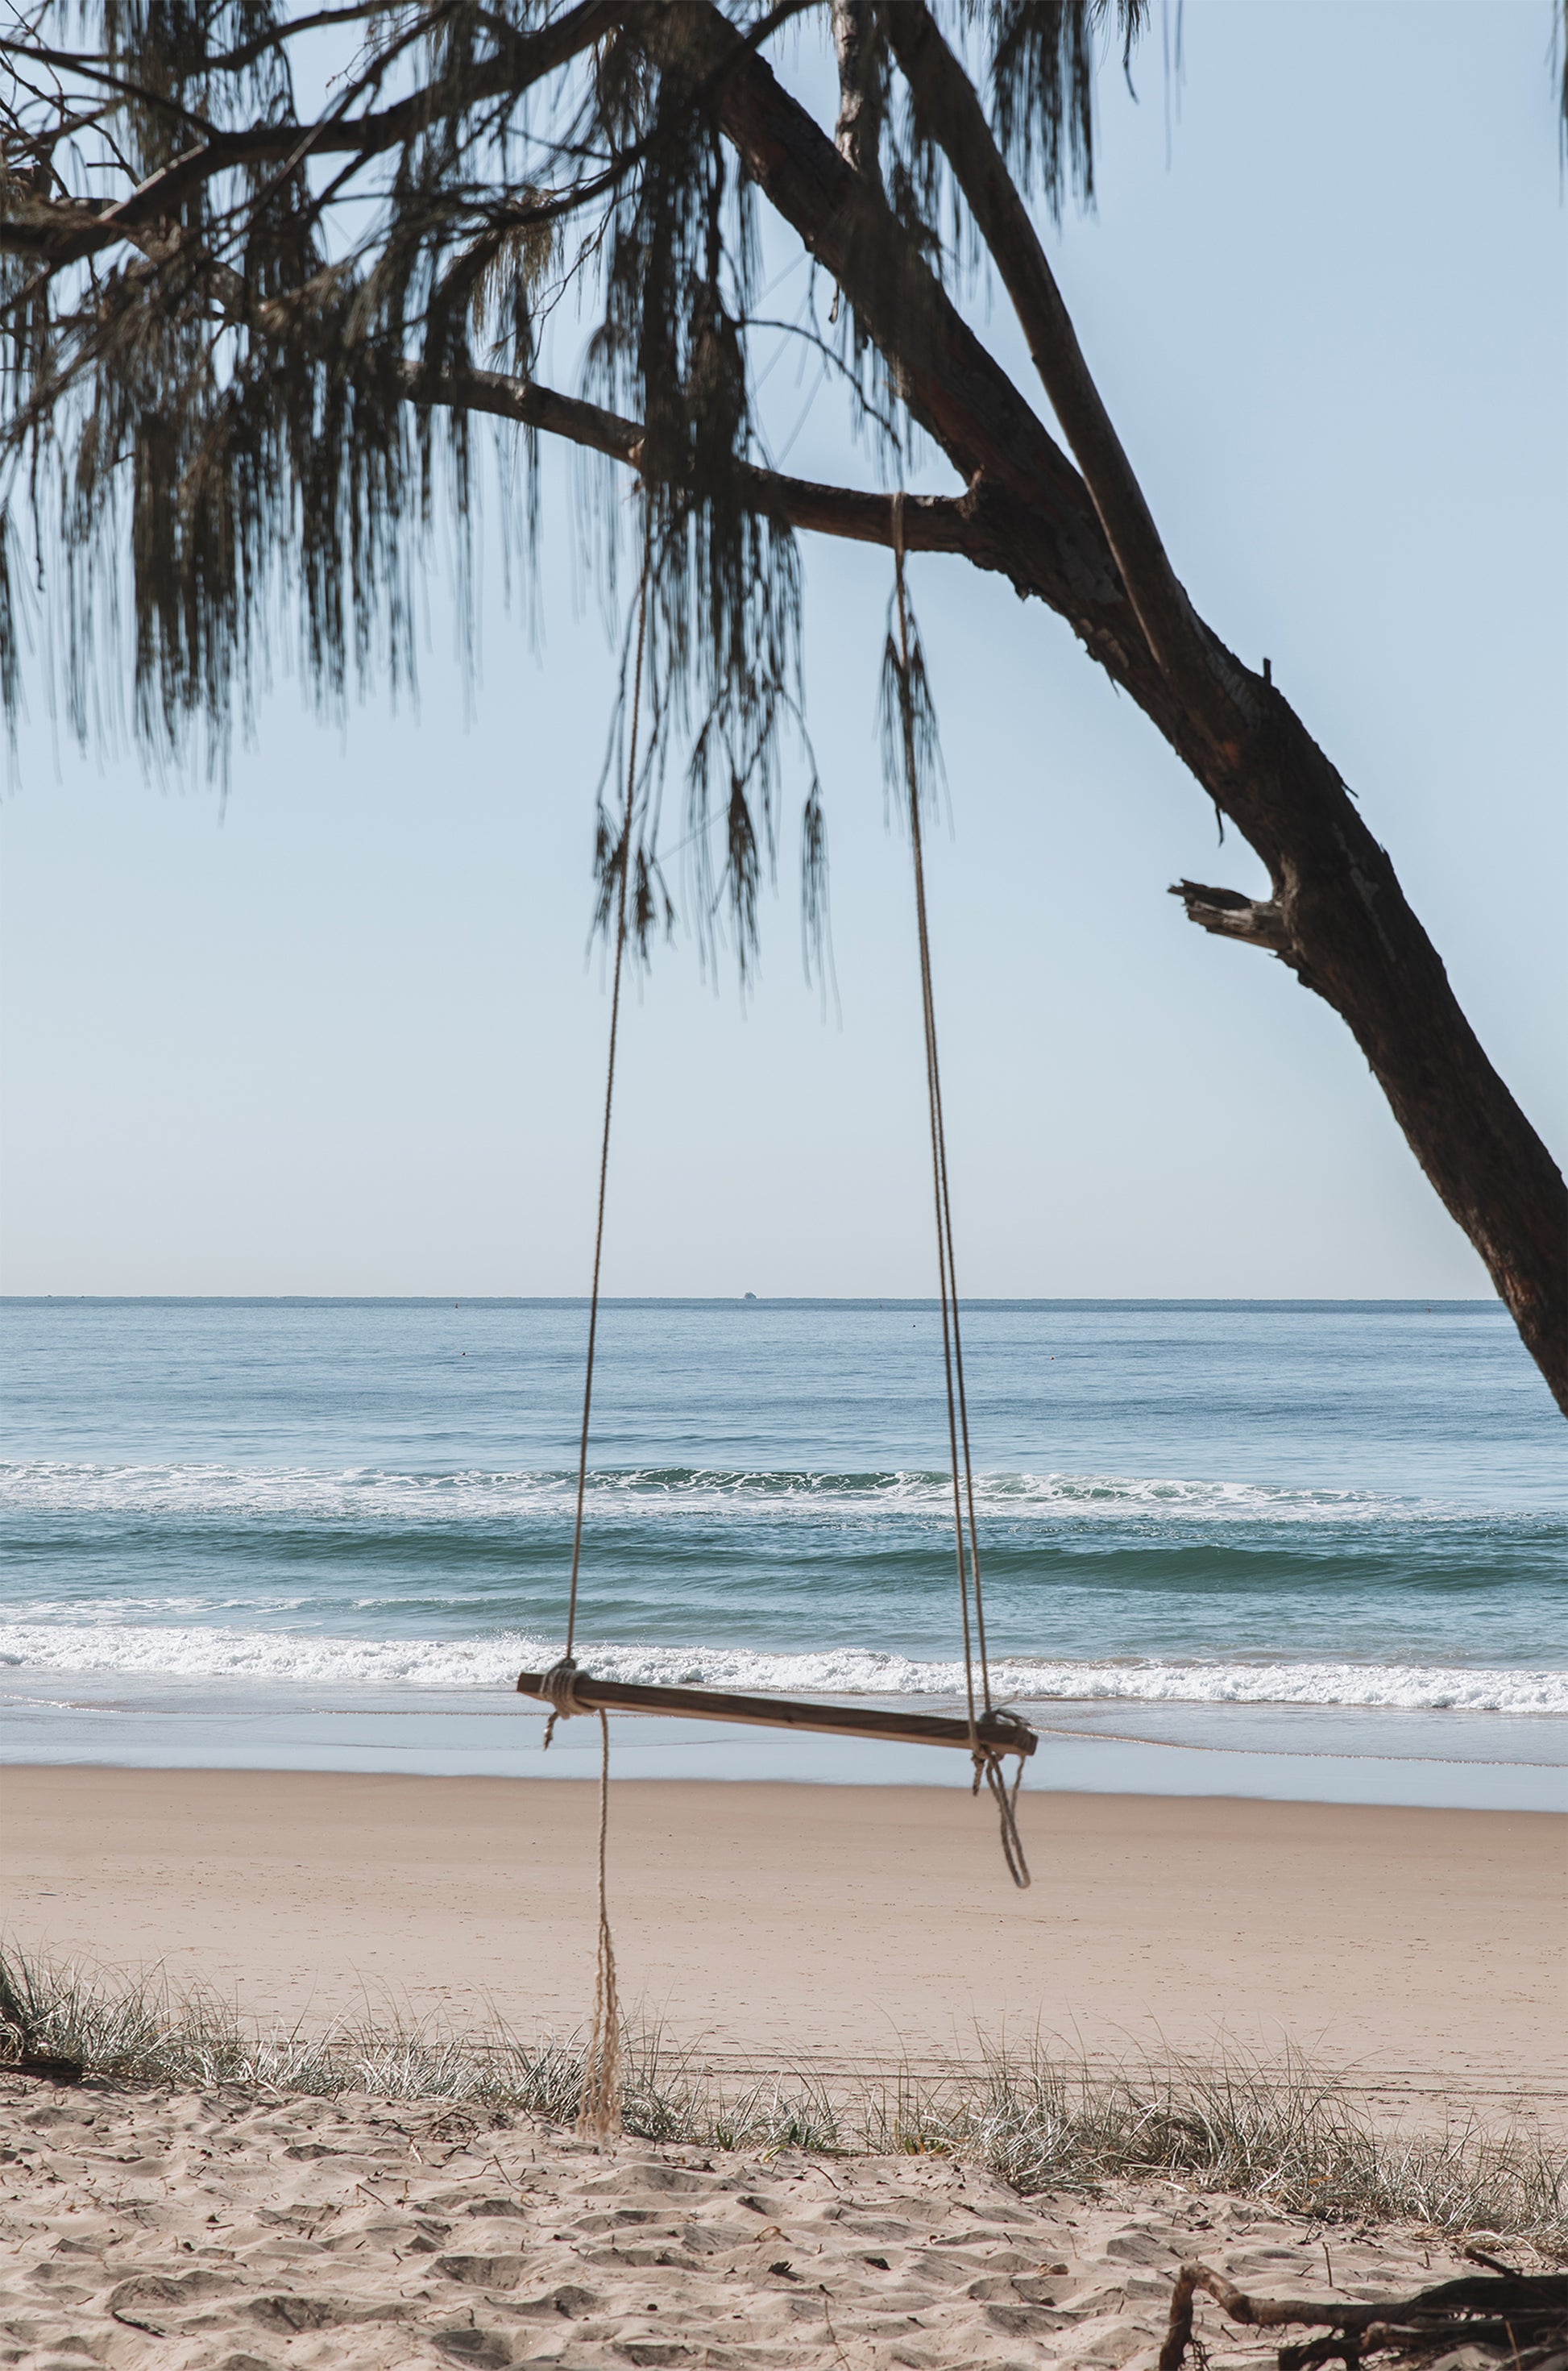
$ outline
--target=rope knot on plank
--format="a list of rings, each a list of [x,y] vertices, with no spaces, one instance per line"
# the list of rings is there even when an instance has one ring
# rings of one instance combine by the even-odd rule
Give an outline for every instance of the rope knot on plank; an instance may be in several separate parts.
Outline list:
[[[541,1750],[548,1750],[558,1718],[568,1718],[591,1709],[578,1701],[577,1689],[580,1669],[572,1656],[567,1652],[540,1676],[539,1692],[548,1700],[552,1708],[547,1725]]]

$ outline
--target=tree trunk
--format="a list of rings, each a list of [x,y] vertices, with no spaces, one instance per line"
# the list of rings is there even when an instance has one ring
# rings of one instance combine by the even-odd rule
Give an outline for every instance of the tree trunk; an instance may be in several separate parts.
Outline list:
[[[1568,1414],[1568,1191],[1553,1161],[1484,1053],[1393,870],[1334,769],[1278,691],[1237,658],[1193,613],[1189,648],[1157,660],[1089,489],[1018,390],[959,316],[869,179],[853,172],[831,142],[708,0],[691,0],[678,11],[649,12],[641,22],[654,55],[680,53],[709,75],[721,121],[755,182],[846,295],[894,374],[911,412],[950,457],[969,487],[970,555],[1053,607],[1142,709],[1267,866],[1274,894],[1263,905],[1189,883],[1179,890],[1194,922],[1275,954],[1346,1021],[1426,1176],[1475,1247],[1564,1414]]]

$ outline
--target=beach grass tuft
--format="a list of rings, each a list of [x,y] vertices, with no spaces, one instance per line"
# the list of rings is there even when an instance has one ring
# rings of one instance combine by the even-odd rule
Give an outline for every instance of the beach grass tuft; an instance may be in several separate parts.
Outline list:
[[[1267,2061],[1229,2047],[1205,2057],[1138,2058],[1109,2070],[1057,2049],[977,2047],[974,2061],[932,2076],[906,2066],[883,2076],[828,2076],[799,2066],[737,2081],[652,2025],[625,2033],[621,2107],[624,2131],[646,2141],[724,2151],[940,2155],[983,2166],[1023,2193],[1088,2192],[1118,2180],[1164,2179],[1324,2220],[1413,2224],[1448,2237],[1490,2233],[1568,2256],[1568,2157],[1530,2126],[1449,2117],[1435,2129],[1376,2114],[1347,2080],[1291,2052]],[[79,2066],[85,2076],[129,2086],[243,2088],[329,2099],[352,2094],[526,2115],[566,2128],[576,2121],[583,2087],[583,2051],[577,2037],[522,2042],[499,2019],[471,2033],[373,2011],[322,2026],[249,2030],[227,2004],[201,1987],[178,1992],[159,1974],[126,1975],[0,1950],[0,2063]]]

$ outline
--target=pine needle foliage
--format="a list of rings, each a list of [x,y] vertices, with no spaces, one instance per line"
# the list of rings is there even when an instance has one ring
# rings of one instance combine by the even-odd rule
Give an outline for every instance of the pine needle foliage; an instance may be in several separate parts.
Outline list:
[[[822,794],[802,718],[798,512],[755,413],[758,371],[790,340],[844,390],[885,483],[904,483],[912,435],[933,435],[977,488],[986,472],[911,391],[910,354],[944,333],[940,306],[991,246],[946,126],[934,126],[909,60],[928,35],[960,60],[1002,171],[1053,214],[1095,194],[1095,75],[1108,62],[1129,73],[1150,0],[14,0],[0,25],[0,700],[13,726],[35,679],[83,746],[128,727],[155,767],[200,754],[220,768],[281,660],[332,716],[356,693],[411,688],[428,575],[451,552],[462,641],[472,648],[478,418],[502,440],[506,549],[531,590],[537,566],[539,436],[554,434],[632,468],[642,498],[629,506],[610,472],[593,481],[598,579],[611,600],[648,566],[647,711],[631,848],[616,822],[599,831],[601,914],[628,865],[640,942],[674,914],[657,854],[672,763],[684,777],[687,877],[704,938],[728,926],[744,968],[777,846],[783,746],[800,735],[809,783],[801,831],[808,951],[821,941],[826,840]],[[819,188],[814,226],[775,210],[770,237],[810,264],[808,299],[783,323],[759,310],[759,182],[784,133],[735,92],[760,60],[821,116],[822,152],[875,196],[878,220],[860,224],[859,295],[836,285],[816,260],[844,193]],[[548,342],[579,389],[560,396],[536,376]],[[1563,0],[1551,0],[1568,126]]]
[[[960,269],[959,212],[915,110],[887,104],[894,76],[880,0],[354,0],[313,10],[281,0],[40,0],[13,10],[0,45],[0,690],[12,726],[35,679],[83,746],[128,727],[152,763],[223,762],[282,662],[331,716],[372,688],[411,687],[426,573],[451,549],[459,605],[472,601],[478,415],[500,415],[512,543],[529,579],[538,561],[535,475],[541,426],[632,463],[642,495],[634,515],[607,473],[592,493],[602,584],[626,596],[628,558],[649,568],[648,689],[633,850],[620,847],[619,795],[607,799],[598,856],[603,911],[624,863],[637,867],[632,912],[642,940],[674,912],[655,851],[671,763],[684,775],[689,875],[706,931],[727,919],[744,964],[777,841],[782,745],[802,727],[800,559],[756,422],[758,199],[744,157],[724,130],[715,36],[789,70],[831,55],[846,13],[855,17],[856,168],[884,191],[911,247],[948,276]],[[1134,42],[1147,0],[938,0],[945,33],[968,56],[1014,170],[1054,206],[1093,187],[1093,65],[1102,47]],[[847,303],[822,320],[813,304],[782,331],[823,351],[886,473],[902,471],[907,432],[895,380]],[[536,399],[540,341],[556,315],[575,326],[580,393],[550,416]],[[804,831],[807,943],[820,939],[826,843],[820,781],[808,745]]]

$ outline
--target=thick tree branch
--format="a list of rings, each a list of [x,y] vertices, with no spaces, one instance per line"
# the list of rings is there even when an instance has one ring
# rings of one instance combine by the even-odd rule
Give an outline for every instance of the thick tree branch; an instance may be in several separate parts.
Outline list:
[[[656,62],[705,78],[721,125],[760,189],[855,306],[859,318],[887,361],[909,411],[948,456],[974,497],[999,514],[1011,508],[1007,572],[1020,590],[1038,594],[1069,619],[1097,657],[1145,705],[1170,702],[1082,480],[1032,410],[953,306],[870,178],[853,173],[826,136],[709,0],[687,0],[679,9],[645,8],[634,21]]]
[[[1278,692],[1211,639],[1226,680],[1243,687],[1231,730],[1216,739],[1211,702],[1193,700],[1187,677],[1157,663],[1086,488],[999,367],[967,330],[865,177],[854,175],[823,133],[707,0],[688,0],[678,12],[641,21],[654,48],[683,63],[694,54],[714,72],[721,121],[758,186],[845,291],[898,381],[912,411],[951,458],[989,518],[1001,564],[1018,586],[1048,600],[1136,700],[1265,862],[1287,945],[1276,952],[1350,1026],[1428,1179],[1473,1244],[1564,1412],[1568,1412],[1568,1190],[1552,1159],[1482,1050],[1392,869],[1338,774]]]
[[[1226,663],[1229,654],[1200,625],[1169,561],[1150,511],[1083,356],[1075,330],[1031,217],[1002,157],[974,87],[922,0],[882,0],[881,17],[915,103],[918,121],[944,152],[1009,295],[1054,411],[1081,471],[1143,630],[1163,670],[1180,682],[1190,706],[1212,720],[1216,739],[1233,736],[1237,700],[1246,701],[1245,678]]]

